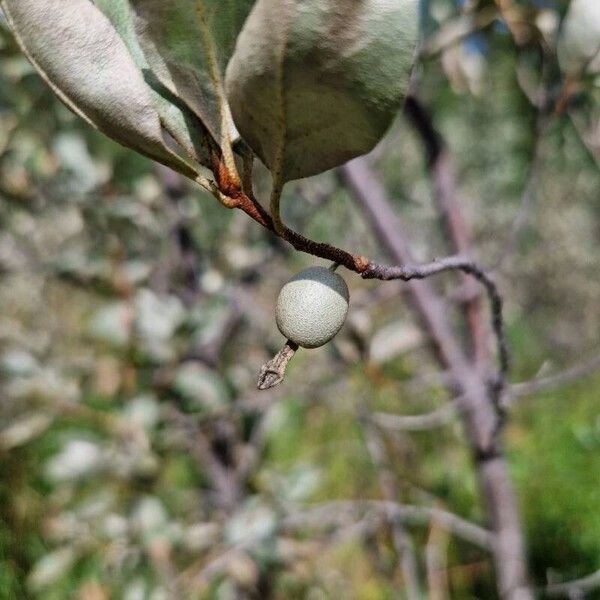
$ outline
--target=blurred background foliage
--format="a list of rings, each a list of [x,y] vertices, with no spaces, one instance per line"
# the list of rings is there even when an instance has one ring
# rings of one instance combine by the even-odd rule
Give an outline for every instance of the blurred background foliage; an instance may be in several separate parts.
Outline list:
[[[424,339],[397,286],[346,276],[353,296],[348,324],[331,345],[296,356],[283,386],[263,396],[253,390],[259,367],[283,343],[274,323],[273,304],[279,286],[296,270],[316,262],[268,236],[242,213],[225,210],[200,191],[90,130],[53,97],[2,27],[0,39],[0,599],[84,599],[238,598],[250,590],[264,598],[397,598],[401,584],[388,528],[370,519],[334,527],[281,527],[315,503],[381,497],[358,414],[363,409],[418,415],[442,406],[447,399]],[[540,56],[516,46],[504,23],[498,20],[419,66],[419,91],[447,142],[458,174],[462,204],[474,233],[479,259],[493,268],[505,295],[516,382],[560,368],[591,354],[600,338],[600,174],[597,150],[584,143],[580,132],[599,117],[593,81],[570,112],[541,121],[523,90],[523,80],[535,80]],[[600,567],[600,377],[591,376],[554,392],[524,398],[512,409],[506,444],[523,514],[535,584],[585,574]],[[444,508],[481,523],[475,476],[459,424],[454,422],[440,430],[381,433],[404,502]],[[402,117],[371,156],[408,228],[416,254],[424,261],[446,252],[420,142]],[[287,220],[306,234],[377,258],[378,242],[333,172],[292,185],[284,204]],[[485,552],[449,535],[434,524],[411,527],[423,572],[430,552],[442,549],[447,590],[452,598],[495,598],[491,564]],[[430,35],[460,13],[462,4],[433,0],[425,4]],[[248,462],[243,479],[232,483],[207,460],[208,448],[231,463]],[[539,18],[552,39],[565,7],[545,1]],[[435,281],[452,305],[455,279]],[[266,174],[258,171],[259,188],[268,186]]]

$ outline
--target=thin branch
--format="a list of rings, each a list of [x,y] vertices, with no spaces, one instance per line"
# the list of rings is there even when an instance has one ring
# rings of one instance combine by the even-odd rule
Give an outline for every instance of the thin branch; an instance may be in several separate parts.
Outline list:
[[[450,596],[449,592],[448,569],[448,533],[438,526],[434,519],[431,524],[428,538],[425,549],[425,560],[427,572],[428,592],[429,600],[447,600]]]
[[[414,308],[433,344],[434,351],[442,364],[451,374],[451,382],[463,392],[468,394],[467,403],[473,412],[485,402],[485,389],[468,361],[445,316],[443,304],[432,288],[426,281],[418,282],[411,280],[407,285]],[[397,214],[392,210],[385,189],[364,159],[360,159],[352,162],[342,168],[341,173],[346,184],[371,222],[375,234],[379,242],[394,260],[409,264],[414,262],[414,255],[408,243],[408,237]],[[491,413],[483,428],[484,421],[480,422],[476,432],[472,432],[477,439],[476,445],[481,448],[490,448],[495,445],[496,429]]]
[[[352,271],[359,273],[365,270],[368,264],[368,260],[362,256],[354,255],[346,251],[326,243],[313,241],[294,231],[282,224],[278,233],[272,218],[260,203],[253,195],[249,195],[238,187],[232,186],[228,179],[222,164],[216,160],[212,170],[221,181],[219,187],[228,199],[226,206],[232,209],[236,208],[241,210],[263,227],[289,243],[297,250],[340,264]]]
[[[532,34],[532,28],[529,22],[523,13],[523,8],[519,5],[515,4],[513,0],[494,0],[506,24],[512,35],[517,46],[525,44],[530,38]]]
[[[458,195],[456,174],[447,145],[442,136],[436,129],[431,115],[419,100],[413,94],[407,98],[404,108],[404,113],[421,138],[426,149],[428,170],[434,185],[435,195],[441,216],[442,223],[451,246],[453,253],[468,256],[472,251],[472,243],[471,234]],[[469,330],[472,353],[478,367],[487,368],[489,357],[487,335],[480,294],[475,281],[465,273],[462,273],[466,297],[463,306]]]
[[[498,436],[501,426],[496,399],[504,384],[504,377],[509,363],[502,319],[502,300],[495,285],[489,276],[473,262],[461,257],[449,257],[449,263],[440,268],[439,262],[425,277],[453,268],[473,276],[484,285],[492,302],[492,314],[500,356],[498,376],[491,386],[468,359],[445,316],[442,303],[431,287],[422,282],[416,285],[414,279],[420,275],[418,267],[392,267],[395,271],[335,247],[310,240],[286,228],[280,230],[278,235],[293,245],[297,250],[328,259],[360,274],[370,270],[371,278],[386,274],[407,275],[408,286],[419,315],[433,342],[442,365],[452,371],[457,391],[465,397],[465,421],[473,454],[477,464],[481,488],[486,504],[486,511],[497,537],[493,554],[497,575],[497,586],[500,594],[511,600],[528,600],[533,597],[528,583],[524,543],[516,502]],[[341,172],[349,187],[360,202],[373,224],[383,244],[400,264],[414,264],[414,258],[409,245],[389,204],[384,188],[362,158],[344,166]],[[245,194],[240,185],[229,173],[221,157],[214,154],[213,169],[219,190],[228,198],[225,206],[241,209],[266,228],[276,233],[273,221],[256,199]]]
[[[600,569],[593,573],[582,578],[566,582],[560,583],[549,584],[545,589],[541,590],[544,595],[550,597],[565,597],[567,598],[582,597],[584,593],[600,588]]]
[[[201,430],[185,415],[171,405],[168,417],[185,435],[184,441],[188,452],[209,474],[216,498],[214,503],[227,512],[233,512],[240,502],[241,492],[235,471],[222,463],[213,448],[209,440]]]
[[[435,507],[420,506],[403,504],[382,500],[335,500],[317,506],[308,510],[285,518],[281,524],[282,529],[287,530],[299,529],[304,530],[311,527],[330,527],[339,523],[346,518],[371,510],[379,512],[383,517],[392,516],[403,523],[413,525],[429,525],[432,520],[455,536],[484,549],[490,551],[494,546],[494,534],[490,531],[449,511]]]
[[[492,532],[455,514],[440,508],[400,504],[394,502],[379,500],[336,500],[312,507],[304,511],[283,517],[276,526],[276,533],[293,533],[299,531],[303,533],[310,528],[328,529],[345,526],[348,520],[357,521],[366,519],[364,515],[374,511],[379,519],[387,519],[390,515],[398,523],[417,526],[427,526],[433,522],[439,527],[457,537],[486,551],[492,550],[494,543],[494,536]],[[252,551],[265,538],[263,533],[249,536],[210,560],[192,578],[196,585],[205,584],[221,574],[227,568],[228,562],[238,554]]]
[[[275,233],[277,233],[280,237],[285,238],[287,228],[282,221],[280,211],[280,205],[284,184],[281,178],[278,174],[274,174],[270,199],[270,212],[274,227]]]
[[[330,260],[370,279],[420,279],[447,270],[459,270],[474,277],[485,287],[492,305],[492,317],[498,345],[500,365],[497,380],[492,384],[500,390],[509,367],[509,354],[504,333],[502,311],[502,299],[495,284],[486,272],[474,262],[462,257],[448,257],[444,269],[434,268],[431,272],[415,271],[416,267],[412,267],[414,274],[408,278],[400,276],[390,277],[391,269],[397,269],[396,273],[402,273],[402,269],[411,269],[411,267],[386,267],[359,255],[355,255],[329,244],[313,241],[290,229],[282,222],[279,213],[279,202],[281,194],[281,185],[275,177],[271,198],[271,207],[274,214],[270,216],[255,198],[247,195],[230,179],[225,166],[218,157],[214,157],[213,171],[218,179],[219,189],[229,197],[228,207],[241,209],[260,224],[291,244],[297,250],[316,256]]]
[[[398,431],[426,431],[442,427],[452,422],[455,418],[458,407],[455,401],[445,405],[438,409],[430,413],[422,415],[399,415],[381,412],[374,413],[372,416],[373,421],[379,426],[388,429]]]
[[[382,496],[388,502],[397,503],[399,495],[395,475],[390,466],[386,450],[383,442],[367,411],[366,407],[362,407],[359,416],[359,422],[363,431],[368,452],[375,467]],[[421,596],[417,563],[412,540],[401,521],[394,517],[391,511],[385,510],[391,528],[393,543],[399,559],[399,564],[409,600],[418,600]]]
[[[465,410],[461,412],[471,450],[475,460],[485,511],[495,535],[495,541],[492,552],[495,566],[497,587],[500,595],[508,600],[528,600],[534,597],[529,585],[524,541],[517,504],[499,438],[500,420],[492,392],[480,373],[466,357],[447,319],[440,299],[427,282],[410,280],[407,285],[414,307],[433,343],[434,348],[442,366],[452,372],[452,390],[464,396]],[[414,264],[414,258],[406,233],[398,216],[392,209],[385,188],[364,159],[359,159],[344,166],[341,171],[348,188],[366,214],[381,245],[397,261],[404,264]]]
[[[553,375],[533,379],[529,381],[511,385],[508,390],[509,401],[525,396],[532,395],[541,392],[549,391],[579,380],[600,370],[600,353],[590,359],[575,365],[565,370]]]
[[[573,127],[573,129],[585,150],[586,150],[598,169],[600,169],[600,134],[596,134],[597,139],[590,138],[588,133],[585,131],[585,127],[579,122],[573,111],[569,111],[568,115]]]
[[[252,150],[244,144],[241,152],[242,162],[242,187],[244,192],[250,197],[254,197],[253,169],[254,165],[254,154]]]
[[[206,563],[198,573],[193,575],[191,582],[194,587],[199,587],[203,588],[208,585],[216,578],[226,572],[230,564],[237,556],[244,555],[255,546],[259,544],[263,537],[259,536],[247,538],[227,549]]]
[[[419,59],[424,60],[435,58],[438,54],[462,41],[471,34],[488,26],[498,17],[498,10],[494,7],[486,7],[479,11],[462,15],[443,24],[430,38],[425,41],[422,48],[419,53]]]
[[[502,312],[503,308],[503,300],[496,284],[486,272],[474,261],[468,258],[459,256],[450,256],[420,265],[388,266],[370,262],[366,270],[361,274],[364,279],[373,279],[390,280],[399,279],[405,281],[409,281],[413,279],[423,279],[449,270],[458,270],[472,276],[485,287],[491,304],[492,324],[496,337],[499,360],[499,370],[495,384],[501,387],[510,366],[510,356],[505,332]]]

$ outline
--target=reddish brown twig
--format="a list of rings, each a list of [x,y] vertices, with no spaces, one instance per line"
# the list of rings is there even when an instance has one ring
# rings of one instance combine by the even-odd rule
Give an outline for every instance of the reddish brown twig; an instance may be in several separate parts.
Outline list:
[[[367,279],[378,279],[382,280],[399,279],[406,281],[413,279],[421,279],[448,270],[457,270],[473,277],[485,287],[492,307],[492,323],[497,340],[500,365],[497,376],[493,384],[498,389],[502,388],[509,365],[509,353],[504,330],[502,311],[502,298],[496,285],[480,266],[467,258],[455,256],[418,266],[401,266],[389,267],[367,259],[363,256],[353,254],[329,244],[311,240],[285,226],[277,231],[271,217],[257,199],[245,193],[239,184],[233,184],[227,175],[222,162],[216,162],[213,169],[220,191],[229,198],[226,206],[242,210],[258,223],[289,243],[297,250],[331,261],[361,275]]]
[[[222,161],[215,158],[213,162],[213,170],[219,190],[226,199],[223,203],[229,208],[236,208],[241,210],[262,226],[291,244],[295,249],[339,264],[354,272],[361,273],[367,268],[369,261],[362,256],[355,255],[329,244],[311,240],[285,226],[280,232],[276,231],[272,218],[256,198],[242,190],[240,185],[232,182],[229,177]]]

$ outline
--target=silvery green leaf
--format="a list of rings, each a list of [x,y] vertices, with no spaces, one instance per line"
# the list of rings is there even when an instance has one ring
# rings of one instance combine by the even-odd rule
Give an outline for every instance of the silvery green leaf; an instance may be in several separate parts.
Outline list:
[[[160,418],[160,406],[156,398],[149,394],[147,395],[140,395],[130,400],[124,407],[123,415],[127,422],[147,429],[151,429],[155,427]]]
[[[102,466],[103,462],[102,455],[102,450],[99,445],[84,439],[73,439],[68,442],[58,454],[54,456],[47,462],[45,470],[46,476],[51,480],[55,482],[69,481],[74,480],[97,473]]]
[[[564,73],[577,76],[581,75],[585,72],[590,73],[600,73],[600,2],[596,0],[573,0],[570,5],[560,33],[558,45],[558,55],[561,68]]]
[[[178,326],[182,323],[185,316],[185,309],[182,303],[177,297],[172,295],[164,296],[159,296],[147,288],[138,291],[134,301],[136,316],[135,324],[138,335],[147,340],[167,341],[173,336]]]
[[[88,192],[95,188],[102,180],[100,171],[89,152],[88,148],[83,136],[71,132],[58,134],[53,141],[52,148],[59,161],[62,168],[66,170],[71,174],[70,183],[75,191]]]
[[[158,296],[148,289],[140,289],[136,295],[134,304],[135,310],[135,328],[140,344],[140,349],[149,357],[156,361],[161,362],[171,360],[174,356],[174,348],[172,344],[172,338],[176,330],[183,321],[185,316],[185,310],[180,300],[175,296]]]
[[[128,522],[126,518],[116,513],[109,513],[105,518],[100,521],[99,530],[101,535],[104,536],[110,540],[112,540],[124,537],[127,533],[128,529]]]
[[[152,266],[149,262],[145,262],[141,260],[132,259],[123,263],[122,267],[124,275],[129,282],[133,285],[138,285],[147,280],[150,275],[152,270]]]
[[[149,65],[160,81],[172,94],[185,102],[201,119],[214,138],[222,147],[232,142],[237,137],[225,97],[222,82],[225,66],[233,50],[234,42],[254,1],[255,0],[132,0],[131,5],[136,16],[135,23],[137,35]]]
[[[5,428],[0,431],[0,448],[4,450],[9,450],[23,445],[38,437],[44,433],[52,423],[52,419],[49,415],[41,413],[34,413],[21,418],[15,421]]]
[[[146,582],[141,578],[137,578],[126,587],[124,591],[124,595],[123,600],[145,600],[147,596],[146,590],[147,590]]]
[[[413,351],[424,344],[423,336],[420,329],[412,324],[401,321],[394,321],[377,331],[372,337],[369,349],[369,356],[374,364],[382,364],[402,354]]]
[[[239,35],[234,53],[227,68],[226,88],[235,123],[243,138],[267,166],[283,181],[309,176],[329,169],[371,150],[383,136],[400,107],[408,88],[409,78],[415,55],[418,35],[418,1],[412,0],[258,0]]]
[[[96,7],[108,18],[115,30],[121,38],[126,46],[135,64],[141,69],[147,66],[144,55],[137,40],[135,33],[132,16],[128,0],[92,0]]]
[[[217,543],[220,530],[219,526],[215,523],[209,522],[199,522],[187,527],[185,534],[184,543],[188,549],[198,553],[213,547]]]
[[[176,372],[173,383],[173,389],[177,392],[187,401],[190,410],[204,410],[210,412],[217,412],[227,406],[228,396],[225,384],[219,374],[196,362],[185,362]]]
[[[78,380],[73,378],[67,379],[51,367],[36,369],[30,376],[22,377],[17,377],[11,380],[4,386],[4,390],[8,397],[19,399],[35,398],[49,402],[58,400],[70,402],[76,401],[79,397],[81,392]]]
[[[317,490],[322,481],[322,477],[319,469],[310,465],[301,463],[293,466],[286,474],[274,472],[271,475],[271,485],[278,496],[289,502],[295,503],[307,501]]]
[[[110,21],[130,52],[131,56],[150,89],[153,102],[163,125],[176,142],[184,149],[187,155],[205,166],[209,166],[209,134],[197,116],[193,113],[161,83],[151,69],[139,44],[135,31],[133,17],[128,0],[95,0],[96,5]]]
[[[0,372],[4,375],[25,377],[33,374],[38,366],[37,361],[33,355],[23,350],[17,349],[4,352],[0,358]]]
[[[265,539],[272,535],[276,526],[276,516],[272,509],[264,504],[256,497],[250,497],[243,506],[228,519],[224,532],[225,538],[230,544],[234,545],[252,540],[257,542]]]
[[[29,59],[44,79],[64,103],[87,122],[117,141],[190,177],[195,177],[195,169],[168,148],[163,140],[161,124],[147,85],[124,44],[106,17],[88,0],[0,0],[1,5],[18,42]]]
[[[169,523],[169,517],[162,501],[156,497],[148,495],[143,497],[134,508],[130,520],[133,530],[142,538],[146,541],[150,541],[158,536],[164,535],[167,531]]]
[[[89,335],[100,341],[105,342],[117,348],[124,348],[129,342],[132,328],[133,316],[133,312],[128,303],[119,301],[111,303],[99,309],[92,317],[89,324],[88,329]]]
[[[114,506],[117,499],[113,489],[104,487],[89,497],[85,497],[78,505],[76,509],[76,514],[79,519],[90,521],[94,521],[109,513]]]
[[[35,563],[27,579],[27,583],[32,591],[37,592],[50,585],[68,572],[73,565],[77,557],[74,547],[66,546],[46,554]]]

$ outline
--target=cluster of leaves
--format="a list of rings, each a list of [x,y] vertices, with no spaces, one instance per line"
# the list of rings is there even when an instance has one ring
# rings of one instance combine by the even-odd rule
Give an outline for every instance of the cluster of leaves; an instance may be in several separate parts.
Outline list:
[[[308,5],[265,0],[223,3],[209,0],[137,1],[71,0],[68,5],[4,0],[2,5],[20,46],[56,94],[79,116],[120,143],[209,186],[198,168],[202,165],[218,173],[223,194],[232,193],[240,184],[233,152],[234,144],[242,155],[247,152],[235,127],[281,182],[321,172],[370,150],[382,137],[399,108],[407,89],[417,38],[417,0],[404,0],[394,7],[376,2],[359,8],[349,2]],[[178,154],[165,141],[165,132],[178,145]],[[231,99],[235,120],[234,124],[227,95]],[[245,22],[243,36],[237,37]]]

